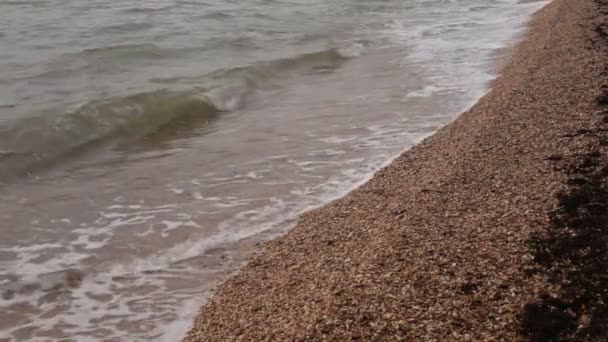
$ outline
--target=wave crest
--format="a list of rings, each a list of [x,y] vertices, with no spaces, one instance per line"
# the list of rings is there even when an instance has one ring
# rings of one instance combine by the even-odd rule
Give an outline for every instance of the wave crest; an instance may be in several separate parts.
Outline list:
[[[295,73],[316,72],[325,72],[339,67],[342,63],[358,54],[348,50],[330,49],[252,65],[220,70],[200,78],[200,82],[209,88],[194,87],[186,91],[176,91],[162,90],[90,102],[73,111],[61,114],[47,113],[43,115],[23,117],[9,126],[0,127],[0,178],[21,173],[34,171],[53,164],[65,157],[101,142],[118,139],[131,141],[157,132],[171,126],[177,121],[186,121],[185,127],[194,121],[207,122],[223,112],[238,110],[242,106],[249,95],[258,90],[276,86],[278,80]],[[93,55],[112,53],[133,53],[132,47],[116,46],[110,48],[87,50],[81,53]],[[157,49],[156,45],[141,45],[138,50],[148,51]],[[171,78],[167,83],[175,82],[180,78]],[[166,80],[158,79],[154,83],[165,83]]]

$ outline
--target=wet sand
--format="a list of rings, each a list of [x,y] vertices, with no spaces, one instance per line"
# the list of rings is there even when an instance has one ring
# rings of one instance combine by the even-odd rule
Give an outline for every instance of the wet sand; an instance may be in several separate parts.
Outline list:
[[[603,270],[607,260],[605,227],[607,209],[608,147],[607,31],[608,2],[604,0],[555,0],[534,17],[526,40],[520,44],[491,92],[457,120],[402,155],[363,186],[343,198],[302,216],[297,226],[286,235],[268,243],[240,272],[220,286],[196,319],[185,341],[336,340],[438,341],[451,340],[605,340],[608,323],[606,281]]]

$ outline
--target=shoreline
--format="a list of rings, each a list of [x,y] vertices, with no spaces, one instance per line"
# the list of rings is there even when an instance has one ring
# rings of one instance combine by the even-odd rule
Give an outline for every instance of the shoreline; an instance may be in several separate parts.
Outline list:
[[[592,21],[604,18],[593,11],[602,1],[584,0],[579,1],[555,0],[534,15],[525,40],[516,46],[491,91],[454,121],[395,159],[365,184],[344,197],[302,215],[296,227],[285,235],[265,244],[265,248],[236,274],[218,287],[195,321],[185,341],[269,340],[427,340],[451,338],[458,340],[514,340],[547,338],[546,331],[558,329],[559,337],[573,336],[601,319],[582,309],[574,315],[561,314],[559,323],[540,324],[533,316],[549,317],[562,309],[554,304],[566,283],[552,282],[552,235],[548,233],[559,215],[548,215],[563,206],[563,192],[569,191],[568,174],[554,164],[587,147],[583,141],[565,145],[563,136],[581,130],[597,111],[596,97],[602,82],[599,76],[606,47],[598,43],[589,49],[588,39],[595,39]],[[537,255],[547,255],[548,261],[539,264]],[[571,311],[579,307],[567,307],[568,299],[559,300]]]

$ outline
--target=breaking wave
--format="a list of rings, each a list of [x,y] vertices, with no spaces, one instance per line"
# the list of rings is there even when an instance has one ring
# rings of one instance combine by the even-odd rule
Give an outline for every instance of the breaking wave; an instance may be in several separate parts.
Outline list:
[[[220,70],[201,77],[201,85],[188,90],[175,91],[171,90],[160,90],[89,102],[72,111],[59,114],[52,113],[24,116],[8,125],[0,126],[0,177],[4,178],[35,171],[52,165],[75,153],[108,141],[132,141],[163,130],[171,126],[176,120],[185,121],[207,122],[216,118],[223,112],[229,112],[241,108],[248,96],[261,89],[276,86],[279,80],[295,73],[324,72],[337,68],[349,58],[357,56],[361,48],[356,46],[344,50],[332,49],[246,66]],[[155,79],[155,84],[174,83],[175,79]],[[111,51],[124,53],[123,47]],[[99,51],[88,51],[85,53],[99,53]]]

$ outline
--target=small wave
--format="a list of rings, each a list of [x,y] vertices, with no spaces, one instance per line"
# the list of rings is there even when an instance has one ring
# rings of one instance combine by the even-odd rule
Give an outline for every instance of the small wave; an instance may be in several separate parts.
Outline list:
[[[176,4],[184,6],[196,6],[198,7],[207,6],[209,5],[205,2],[194,1],[186,0],[179,0],[175,2],[177,3]]]
[[[149,22],[128,22],[122,24],[107,26],[102,27],[96,30],[98,34],[115,34],[128,33],[136,31],[143,31],[154,26]]]
[[[279,70],[296,69],[312,67],[314,69],[331,68],[335,68],[341,65],[345,61],[353,56],[342,53],[340,49],[330,49],[328,50],[303,54],[293,58],[288,58],[273,62],[274,66]]]
[[[128,44],[126,45],[115,45],[86,49],[77,52],[65,53],[47,62],[46,68],[40,72],[21,76],[14,79],[16,81],[63,78],[84,72],[89,73],[98,73],[101,69],[105,72],[115,70],[117,66],[126,63],[145,63],[146,60],[156,60],[174,57],[186,53],[192,53],[200,50],[195,48],[189,49],[166,49],[154,44]]]
[[[333,69],[337,68],[348,59],[360,56],[364,50],[363,44],[354,44],[344,49],[331,49],[265,62],[250,65],[224,69],[219,70],[208,75],[189,75],[165,77],[155,77],[148,79],[152,83],[167,85],[179,83],[182,84],[199,84],[207,78],[217,81],[225,85],[229,82],[232,86],[221,88],[235,88],[235,84],[239,84],[243,88],[248,88],[262,87],[274,79],[279,77],[286,76],[293,72],[306,72]]]
[[[195,131],[196,125],[205,124],[223,112],[233,111],[242,107],[249,95],[256,91],[276,86],[277,80],[295,73],[324,72],[338,68],[341,64],[359,53],[358,47],[353,51],[342,51],[338,49],[330,49],[252,65],[221,70],[199,78],[207,86],[205,90],[195,85],[192,90],[177,92],[164,90],[90,102],[71,112],[23,117],[10,126],[0,127],[0,151],[11,151],[1,155],[0,178],[8,177],[12,174],[34,171],[54,164],[58,161],[99,144],[116,140],[120,141],[117,147],[122,150],[133,141],[156,141],[166,136],[170,140],[179,139],[178,135],[189,136],[185,130]],[[97,49],[84,50],[82,54],[92,56],[111,54],[132,54],[135,50],[147,54],[158,50],[157,45],[146,44],[137,46],[116,46]],[[156,83],[170,83],[181,78],[155,79]]]
[[[106,59],[125,58],[129,57],[134,58],[161,58],[170,55],[169,50],[164,49],[154,44],[149,43],[147,44],[119,45],[108,46],[96,48],[85,49],[71,56],[81,56],[87,58],[101,58]]]
[[[135,7],[124,9],[123,12],[128,13],[150,13],[168,11],[176,7],[177,6],[167,5],[168,6],[154,7]]]
[[[187,76],[181,76],[159,77],[151,77],[148,81],[152,83],[159,84],[174,84],[178,83],[183,84],[199,84],[204,79],[205,75],[189,75]]]
[[[82,106],[76,110],[59,116],[43,115],[21,119],[11,126],[0,128],[3,133],[0,138],[0,150],[11,152],[2,155],[3,162],[0,171],[0,176],[8,176],[16,171],[21,172],[46,165],[53,160],[91,145],[111,139],[122,139],[140,137],[159,131],[175,120],[193,120],[202,118],[206,121],[218,115],[221,110],[207,95],[194,93],[178,93],[165,91],[137,94],[122,98],[116,98],[105,101],[92,102]]]
[[[210,12],[202,14],[197,18],[204,19],[221,19],[219,20],[233,18],[234,16],[230,13],[225,12],[221,11],[213,11],[215,12]]]
[[[32,1],[26,0],[22,1],[14,0],[12,1],[4,1],[0,2],[0,5],[11,5],[15,6],[26,5],[36,6],[40,5],[40,1]]]
[[[271,78],[286,75],[295,72],[306,72],[332,70],[338,68],[346,61],[351,58],[357,55],[347,53],[350,51],[337,49],[329,49],[321,51],[301,54],[293,57],[285,58],[243,67],[238,67],[220,70],[212,74],[212,78],[221,78],[238,76],[252,82],[267,80]]]

